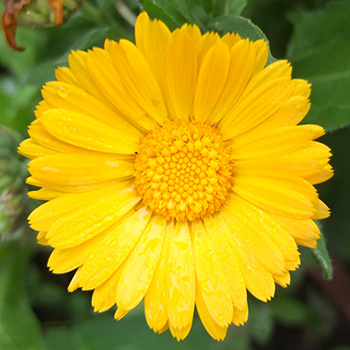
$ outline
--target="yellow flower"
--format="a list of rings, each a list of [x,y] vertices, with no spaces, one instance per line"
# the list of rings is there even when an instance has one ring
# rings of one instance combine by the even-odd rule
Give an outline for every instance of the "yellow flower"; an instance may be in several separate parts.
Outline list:
[[[116,319],[120,319],[143,300],[147,323],[156,332],[170,331],[178,339],[185,339],[191,328],[195,306],[205,328],[216,339],[224,339],[229,324],[242,325],[248,318],[247,291],[264,302],[274,296],[276,282],[285,288],[290,282],[290,271],[296,269],[300,263],[297,244],[314,248],[320,232],[313,220],[328,217],[328,208],[320,201],[313,185],[332,177],[329,148],[313,140],[324,134],[323,128],[315,125],[297,125],[308,112],[310,86],[305,80],[291,79],[291,66],[284,59],[266,66],[268,51],[267,42],[243,40],[238,34],[228,34],[222,37],[215,33],[201,34],[197,26],[186,25],[172,32],[160,21],[151,21],[146,13],[141,13],[136,22],[136,45],[126,40],[117,43],[107,39],[104,49],[96,48],[87,52],[73,52],[69,58],[69,66],[56,70],[57,81],[46,83],[42,92],[44,100],[37,106],[36,119],[29,128],[30,138],[21,143],[20,152],[31,159],[28,183],[42,188],[29,194],[32,198],[48,200],[29,216],[30,226],[39,231],[38,242],[54,248],[48,263],[53,273],[64,273],[77,269],[68,289],[94,290],[92,300],[95,311],[102,312],[117,304]]]

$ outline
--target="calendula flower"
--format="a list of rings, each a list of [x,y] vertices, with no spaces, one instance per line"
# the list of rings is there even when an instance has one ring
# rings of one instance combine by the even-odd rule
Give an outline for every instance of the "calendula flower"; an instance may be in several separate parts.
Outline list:
[[[320,233],[313,220],[328,217],[328,208],[320,201],[313,185],[332,177],[329,148],[314,140],[324,134],[323,128],[316,125],[297,125],[308,113],[310,86],[305,80],[291,79],[291,65],[283,59],[267,66],[268,46],[264,40],[252,42],[233,33],[221,37],[215,33],[202,34],[196,25],[186,25],[172,32],[160,21],[150,19],[146,13],[141,13],[136,22],[136,45],[126,40],[116,42],[107,40],[103,49],[73,52],[69,58],[69,67],[59,68],[56,73],[57,81],[47,83],[42,90],[43,100],[36,109],[36,119],[29,128],[30,138],[21,143],[20,152],[31,159],[28,183],[42,188],[30,193],[31,197],[47,200],[29,216],[30,226],[39,231],[38,242],[54,248],[48,264],[53,273],[64,273],[77,269],[68,289],[93,290],[92,303],[96,311],[105,311],[117,304],[115,318],[119,320],[143,300],[147,322],[156,333],[169,329],[177,339],[185,339],[191,328],[195,306],[206,330],[216,339],[224,339],[229,324],[242,325],[248,318],[247,291],[264,302],[273,297],[276,283],[284,287],[290,283],[290,271],[296,269],[300,263],[297,244],[315,248]]]

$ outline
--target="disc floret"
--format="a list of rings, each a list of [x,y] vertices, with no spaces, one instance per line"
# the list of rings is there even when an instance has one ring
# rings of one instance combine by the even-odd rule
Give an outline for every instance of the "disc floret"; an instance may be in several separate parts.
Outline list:
[[[137,192],[143,199],[144,204],[150,207],[154,212],[163,214],[167,219],[174,218],[181,221],[201,218],[208,214],[214,214],[224,202],[228,192],[232,186],[232,166],[231,149],[225,145],[217,128],[206,124],[177,121],[171,121],[156,130],[149,133],[141,140],[140,150],[136,156],[135,167],[135,184]]]

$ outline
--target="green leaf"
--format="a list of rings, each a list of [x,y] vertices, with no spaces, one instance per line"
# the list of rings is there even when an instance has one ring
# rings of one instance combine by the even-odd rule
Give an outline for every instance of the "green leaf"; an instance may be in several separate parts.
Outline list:
[[[274,325],[272,315],[270,308],[270,305],[261,303],[261,302],[254,300],[249,300],[250,308],[250,312],[248,322],[248,326],[250,330],[252,336],[258,343],[262,345],[267,344],[270,339],[272,335]]]
[[[287,55],[293,66],[294,77],[300,77],[312,82],[311,109],[304,121],[308,123],[317,123],[329,130],[333,130],[350,125],[350,30],[349,20],[350,16],[350,1],[336,1],[329,4],[321,11],[296,14],[289,16],[295,27],[294,34],[289,46]]]
[[[43,39],[42,35],[38,34],[36,30],[32,31],[27,29],[19,28],[17,32],[16,41],[19,46],[27,47],[25,48],[27,49],[22,52],[15,51],[9,47],[4,38],[4,36],[1,32],[0,39],[0,64],[4,65],[18,80],[31,69],[35,65],[35,61],[37,57],[37,49],[38,44],[36,39]]]
[[[172,350],[190,350],[195,349],[208,350],[212,350],[216,344],[215,340],[211,339],[204,329],[197,318],[194,323],[191,331],[185,342],[179,342],[171,336],[169,331],[162,334],[154,334],[152,330],[148,327],[143,315],[132,312],[120,321],[115,321],[112,313],[108,312],[100,315],[96,314],[89,320],[78,324],[72,329],[55,329],[47,332],[44,340],[45,350],[98,350],[102,349],[117,350],[123,349],[132,350],[136,350],[140,349],[145,350],[163,349]]]
[[[253,41],[257,40],[262,39],[268,42],[268,40],[262,30],[254,24],[248,19],[243,17],[230,15],[226,15],[224,16],[216,17],[209,22],[208,25],[212,30],[217,31],[222,35],[231,32],[237,33],[243,38],[248,38]],[[269,64],[275,61],[275,58],[269,53],[267,64]]]
[[[35,117],[33,112],[36,104],[40,99],[40,85],[20,84],[12,79],[4,78],[0,80],[0,124],[4,125],[11,128],[22,131],[25,131],[29,122]]]
[[[317,248],[313,250],[312,249],[313,255],[314,257],[322,269],[323,275],[324,278],[331,279],[333,275],[333,268],[326,245],[325,237],[322,233],[320,238],[317,242]]]
[[[26,296],[25,285],[25,279],[28,262],[32,248],[29,243],[24,247],[20,247],[16,244],[12,243],[2,243],[0,247],[0,260],[1,264],[0,277],[0,349],[13,350],[38,350],[42,349],[40,330],[38,321],[30,307]]]
[[[252,350],[251,343],[251,335],[248,326],[244,326],[238,327],[232,325],[228,327],[227,334],[225,340],[221,342],[216,342],[215,347],[212,349],[219,350]]]
[[[228,13],[227,11],[228,9],[228,5],[230,1],[231,0],[214,0],[213,5],[213,12],[214,16],[224,15]]]
[[[246,6],[247,4],[247,0],[231,0],[233,1],[229,1],[228,8],[228,14],[235,15],[240,15]]]
[[[215,17],[225,15],[240,15],[243,10],[247,4],[247,0],[192,0],[192,3],[197,3],[197,4],[201,3],[201,4],[209,16]]]
[[[190,4],[188,0],[172,0],[177,10],[185,17],[188,22],[193,23],[193,19],[192,14],[190,8]]]
[[[179,12],[177,7],[184,9],[184,1],[177,1],[177,5],[176,7],[173,1],[165,0],[141,0],[141,3],[145,11],[149,14],[151,18],[156,18],[162,20],[172,30],[182,26],[183,24],[187,22],[186,18]]]
[[[293,297],[286,297],[280,296],[271,301],[271,310],[274,317],[278,320],[288,325],[296,326],[301,325],[307,322],[308,317],[309,313],[306,305],[305,305],[298,300]]]
[[[331,163],[335,170],[333,178],[326,183],[318,186],[320,192],[320,196],[331,209],[331,217],[322,221],[322,232],[328,237],[327,244],[328,249],[332,252],[332,256],[341,261],[350,265],[350,256],[349,252],[350,242],[350,225],[349,204],[350,188],[349,184],[350,174],[349,149],[348,147],[350,138],[350,127],[339,129],[322,137],[322,142],[331,148],[333,155],[331,159]]]
[[[80,350],[89,349],[91,348],[85,347],[81,344],[81,340],[79,339],[79,335],[74,330],[62,328],[55,328],[50,330],[45,334],[44,343],[44,349],[47,350]],[[109,348],[111,350],[114,348]]]

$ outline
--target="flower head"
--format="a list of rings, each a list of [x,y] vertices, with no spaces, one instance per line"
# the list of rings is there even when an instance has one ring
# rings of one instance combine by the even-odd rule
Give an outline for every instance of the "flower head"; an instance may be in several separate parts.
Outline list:
[[[103,49],[73,52],[69,58],[69,67],[59,68],[56,73],[57,81],[46,83],[42,92],[44,100],[37,106],[36,119],[29,128],[30,138],[21,144],[20,152],[30,158],[28,183],[42,188],[29,195],[47,201],[29,216],[30,226],[39,231],[38,242],[54,248],[48,263],[54,274],[77,270],[68,289],[94,290],[92,300],[95,310],[100,312],[117,305],[116,318],[120,319],[143,300],[147,322],[156,333],[169,329],[177,339],[184,339],[191,329],[195,306],[206,329],[215,339],[224,339],[229,323],[243,324],[248,318],[247,290],[258,299],[266,301],[273,297],[276,283],[286,287],[290,281],[289,271],[297,269],[299,262],[298,244],[314,248],[320,232],[313,220],[328,217],[328,208],[320,201],[313,185],[332,177],[329,148],[314,140],[325,133],[321,127],[314,125],[297,125],[308,113],[310,86],[305,80],[291,79],[291,66],[283,59],[266,66],[268,47],[263,40],[252,42],[235,34],[220,35],[213,33],[201,34],[197,26],[186,25],[172,32],[160,21],[151,19],[143,12],[136,22],[136,45],[123,39],[119,43],[107,40]]]

